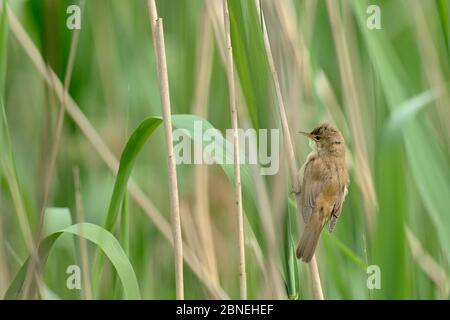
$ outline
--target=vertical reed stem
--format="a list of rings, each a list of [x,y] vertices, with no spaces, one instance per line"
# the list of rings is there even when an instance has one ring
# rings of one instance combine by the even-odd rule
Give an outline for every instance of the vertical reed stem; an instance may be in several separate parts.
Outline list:
[[[234,67],[230,31],[230,25],[229,14],[227,4],[227,0],[223,0],[223,8],[226,43],[226,52],[227,72],[228,82],[229,98],[231,117],[233,132],[234,162],[235,186],[235,200],[238,222],[238,233],[239,255],[240,285],[240,298],[243,300],[247,299],[246,269],[245,264],[244,228],[243,216],[241,184],[239,151],[238,130],[238,121],[236,105],[236,93],[234,79]]]
[[[148,3],[153,34],[153,41],[156,55],[160,94],[163,117],[164,128],[166,140],[167,159],[169,179],[169,187],[170,199],[172,234],[174,243],[175,259],[176,295],[177,300],[184,300],[183,266],[183,251],[180,214],[178,194],[178,190],[176,170],[176,166],[173,149],[172,138],[171,108],[170,101],[167,67],[164,41],[163,24],[162,18],[158,18],[154,0],[149,0]]]
[[[216,255],[214,244],[214,234],[209,201],[209,192],[203,190],[209,190],[209,175],[207,165],[197,165],[195,168],[195,195],[194,206],[195,214],[194,216],[197,228],[201,241],[201,246],[197,249],[201,250],[199,257],[203,255],[206,268],[209,272],[211,277],[214,281],[219,282],[219,278]],[[211,80],[213,56],[213,43],[211,23],[207,13],[207,4],[204,3],[202,11],[202,19],[199,32],[200,39],[198,44],[196,61],[197,65],[196,80],[192,109],[194,113],[206,119],[208,115],[208,104]]]
[[[78,167],[74,167],[73,171],[75,190],[75,202],[77,223],[81,225],[79,228],[81,237],[79,239],[80,252],[82,267],[83,290],[84,298],[87,300],[92,300],[92,291],[91,286],[89,266],[87,245],[86,240],[83,235],[84,231],[82,225],[80,224],[84,222],[84,213],[82,199],[81,195],[80,176],[80,172]]]

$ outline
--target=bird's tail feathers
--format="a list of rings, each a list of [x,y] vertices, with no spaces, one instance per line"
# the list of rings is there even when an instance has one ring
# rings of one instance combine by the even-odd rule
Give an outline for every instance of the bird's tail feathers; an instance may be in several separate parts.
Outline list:
[[[305,227],[303,234],[297,248],[296,253],[297,258],[302,260],[307,263],[311,260],[313,256],[320,237],[320,234],[322,229],[317,221],[310,221]]]

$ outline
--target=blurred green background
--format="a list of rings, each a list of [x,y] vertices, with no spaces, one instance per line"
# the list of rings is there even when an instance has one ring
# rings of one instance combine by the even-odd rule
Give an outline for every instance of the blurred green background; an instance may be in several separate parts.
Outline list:
[[[324,231],[316,253],[324,296],[328,299],[449,299],[450,195],[450,94],[448,83],[450,50],[449,0],[334,1],[312,0],[255,1],[229,0],[233,54],[235,64],[239,126],[243,128],[279,128],[278,109],[263,39],[261,5],[294,141],[298,168],[310,151],[307,142],[294,132],[311,129],[321,122],[332,122],[340,128],[347,142],[351,184],[335,233]],[[100,142],[82,128],[88,121],[118,160],[133,130],[146,118],[161,115],[158,81],[146,0],[85,0],[69,92],[86,119],[78,120],[69,112],[65,116],[47,201],[43,202],[61,102],[37,70],[29,50],[24,50],[23,37],[2,9],[0,16],[0,97],[3,102],[0,153],[0,297],[4,296],[31,251],[26,239],[36,239],[42,207],[69,209],[47,209],[44,230],[54,231],[79,221],[77,208],[86,222],[104,226],[116,179]],[[198,114],[224,133],[231,126],[224,58],[225,54],[222,1],[166,0],[156,2],[159,16],[163,18],[172,114]],[[179,165],[177,170],[185,256],[185,296],[190,299],[239,298],[238,244],[232,185],[221,166]],[[125,254],[131,263],[130,287],[136,279],[142,299],[175,299],[174,257],[170,239],[169,191],[163,129],[157,127],[133,163],[131,177],[144,193],[128,192],[113,233],[123,247],[112,255]],[[290,184],[284,148],[280,148],[280,171],[274,176],[255,176],[244,187],[245,228],[248,293],[250,299],[288,298],[312,299],[309,274],[304,264],[292,260],[292,250],[298,240],[296,211],[289,206]],[[109,261],[104,264],[101,281],[77,291],[66,288],[67,266],[84,262],[83,272],[93,273],[97,247],[89,241],[86,253],[80,238],[65,234],[51,248],[38,289],[28,297],[45,299],[124,298],[128,297]],[[62,0],[8,0],[8,4],[47,65],[64,81],[74,31],[66,28],[67,7],[78,2]],[[368,265],[380,266],[381,289],[368,290]],[[369,4],[380,8],[381,29],[368,29]],[[80,171],[79,204],[76,199],[74,167]]]

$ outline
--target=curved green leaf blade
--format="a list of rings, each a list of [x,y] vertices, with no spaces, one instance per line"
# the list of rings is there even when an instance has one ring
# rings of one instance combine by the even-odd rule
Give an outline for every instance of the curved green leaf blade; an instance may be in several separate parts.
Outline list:
[[[141,123],[134,131],[128,141],[121,155],[119,169],[116,178],[104,226],[106,230],[111,231],[116,223],[124,196],[127,188],[127,184],[137,156],[145,143],[151,135],[161,123],[162,119],[159,117],[150,117],[141,122]],[[100,251],[97,251],[96,257],[93,270],[93,286],[94,290],[98,289],[100,278],[100,274],[103,266],[104,258]]]
[[[396,134],[397,130],[401,129],[404,125],[414,118],[424,107],[428,105],[441,95],[441,90],[428,90],[421,93],[407,100],[400,105],[392,111],[389,117],[387,125],[387,134]]]
[[[59,231],[72,225],[73,223],[71,217],[69,208],[50,207],[45,210],[45,215],[44,230],[43,237],[45,237]]]
[[[265,117],[266,113],[276,117],[273,113],[273,108],[270,108],[271,89],[270,82],[268,78],[268,66],[265,48],[264,49],[263,35],[260,22],[261,17],[257,9],[255,1],[245,1],[234,0],[228,1],[228,5],[230,16],[231,38],[233,49],[233,56],[245,99],[247,108],[254,129],[267,128],[270,117]]]
[[[109,259],[114,267],[123,285],[124,295],[126,299],[141,299],[137,278],[131,264],[116,238],[109,232],[103,228],[94,224],[88,223],[79,223],[58,231],[50,235],[43,239],[39,247],[39,254],[43,266],[47,259],[48,255],[56,240],[64,233],[72,234],[86,239],[96,244],[105,254]],[[8,289],[5,295],[4,299],[17,299],[20,295],[29,262],[29,257],[21,268]]]
[[[120,160],[120,164],[115,183],[113,192],[109,206],[105,224],[105,229],[111,231],[117,219],[121,204],[124,197],[127,186],[127,184],[137,156],[147,140],[154,131],[161,123],[162,119],[158,117],[151,117],[146,119],[138,126],[129,139],[122,153]]]

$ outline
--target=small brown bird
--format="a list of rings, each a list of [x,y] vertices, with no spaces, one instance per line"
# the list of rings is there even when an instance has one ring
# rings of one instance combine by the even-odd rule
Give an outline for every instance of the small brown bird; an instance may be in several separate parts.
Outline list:
[[[300,132],[308,137],[313,144],[314,150],[309,154],[305,163],[299,171],[299,180],[301,204],[301,210],[305,224],[304,230],[296,252],[297,258],[301,259],[305,262],[309,262],[314,254],[315,249],[319,240],[321,231],[326,223],[329,222],[328,231],[332,232],[335,226],[341,210],[343,202],[347,193],[347,187],[349,183],[349,179],[345,159],[345,149],[344,140],[340,132],[336,128],[329,124],[325,123],[320,125],[310,132]]]

